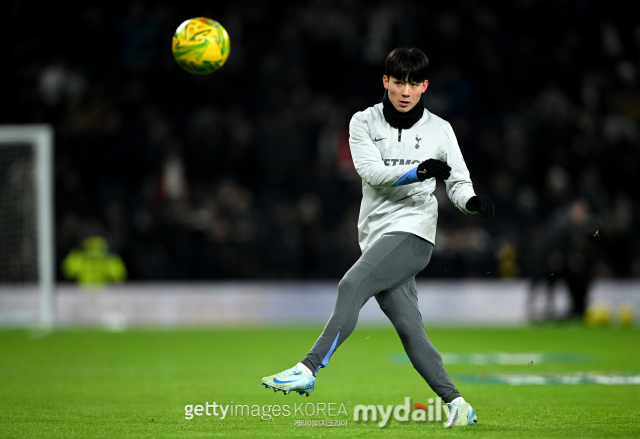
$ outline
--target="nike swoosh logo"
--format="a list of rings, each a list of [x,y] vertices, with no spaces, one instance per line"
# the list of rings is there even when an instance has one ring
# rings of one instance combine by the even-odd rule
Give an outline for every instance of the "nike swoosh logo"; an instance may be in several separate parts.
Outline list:
[[[372,140],[375,142],[381,141],[379,140],[383,140],[386,138],[379,138],[381,139],[375,138]]]
[[[276,378],[273,379],[274,383],[278,384],[282,384],[291,383],[296,381],[298,380],[285,381],[281,381]]]

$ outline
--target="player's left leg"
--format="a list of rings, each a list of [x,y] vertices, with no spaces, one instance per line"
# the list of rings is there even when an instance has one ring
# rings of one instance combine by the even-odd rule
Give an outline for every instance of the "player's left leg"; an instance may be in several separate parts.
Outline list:
[[[381,308],[393,324],[400,337],[402,344],[414,367],[436,394],[444,400],[450,407],[449,418],[445,426],[473,424],[478,421],[475,412],[464,400],[453,384],[443,365],[442,358],[427,336],[423,326],[422,317],[419,311],[415,278],[413,277],[404,283],[393,289],[379,293],[375,296]]]
[[[398,334],[409,358],[414,367],[427,383],[444,402],[449,403],[461,395],[455,387],[444,367],[441,356],[426,335],[418,305],[415,278],[411,278],[401,285],[392,290],[380,293],[375,296],[382,310],[392,323]]]

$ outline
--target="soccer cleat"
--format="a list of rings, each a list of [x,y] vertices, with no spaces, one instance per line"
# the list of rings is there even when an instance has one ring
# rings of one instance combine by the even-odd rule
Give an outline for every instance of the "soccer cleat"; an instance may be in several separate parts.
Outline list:
[[[273,388],[276,393],[280,389],[285,395],[293,391],[308,397],[310,393],[314,390],[315,382],[315,377],[307,375],[298,364],[296,366],[274,375],[262,378],[262,384],[267,388]]]
[[[469,403],[465,402],[463,398],[459,397],[450,403],[447,403],[450,412],[447,415],[447,421],[444,425],[445,428],[449,428],[455,426],[474,425],[477,421],[477,416],[475,411]]]

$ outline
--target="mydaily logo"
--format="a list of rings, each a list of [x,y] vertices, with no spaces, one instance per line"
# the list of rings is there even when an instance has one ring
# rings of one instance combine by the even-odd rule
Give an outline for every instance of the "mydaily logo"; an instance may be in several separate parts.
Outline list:
[[[379,421],[377,425],[381,428],[386,427],[391,417],[399,422],[406,422],[410,420],[415,422],[436,421],[442,421],[442,414],[448,415],[447,406],[443,405],[441,398],[436,398],[434,407],[434,398],[428,398],[428,407],[418,403],[413,404],[413,410],[411,404],[411,399],[406,396],[404,404],[395,406],[391,405],[365,405],[359,404],[354,407],[354,421]]]

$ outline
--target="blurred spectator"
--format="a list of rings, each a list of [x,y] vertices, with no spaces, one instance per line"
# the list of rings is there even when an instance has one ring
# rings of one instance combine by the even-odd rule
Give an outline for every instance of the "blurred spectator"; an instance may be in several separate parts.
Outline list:
[[[556,283],[563,280],[568,288],[571,300],[570,310],[568,316],[560,316],[581,319],[584,315],[587,304],[589,288],[594,277],[593,267],[595,252],[593,241],[599,236],[599,231],[595,229],[595,222],[588,204],[582,199],[576,199],[569,204],[558,209],[551,217],[541,232],[538,244],[533,253],[533,274],[529,300],[529,309],[532,313],[536,309],[537,287],[542,284],[546,299],[545,308],[543,318],[557,318],[554,308],[554,290]]]
[[[93,236],[84,239],[80,248],[73,249],[65,258],[62,263],[62,272],[67,279],[75,280],[84,287],[94,288],[99,287],[107,283],[115,282],[120,283],[127,279],[127,272],[124,264],[120,256],[109,251],[107,243],[105,239],[99,236]]]

